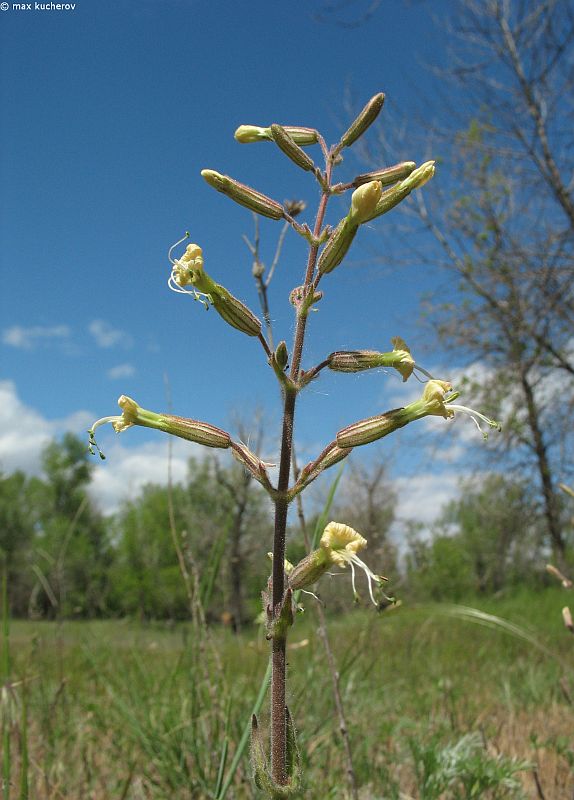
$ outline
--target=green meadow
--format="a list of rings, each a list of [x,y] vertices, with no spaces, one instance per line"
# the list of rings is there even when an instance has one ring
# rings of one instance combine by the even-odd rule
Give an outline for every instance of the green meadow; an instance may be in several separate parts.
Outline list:
[[[570,798],[574,790],[574,642],[563,626],[560,613],[568,595],[558,588],[454,606],[443,604],[405,605],[383,612],[357,609],[339,617],[325,609],[329,637],[337,667],[358,793],[361,800],[424,798]],[[80,799],[257,798],[251,779],[248,747],[239,746],[266,672],[268,649],[263,630],[255,624],[238,635],[220,625],[153,623],[118,621],[11,622],[3,637],[4,686],[2,694],[4,798]],[[350,797],[346,755],[335,706],[332,683],[312,597],[306,599],[306,611],[298,618],[289,641],[289,705],[299,731],[305,779],[302,797],[318,800]],[[263,700],[259,724],[268,729],[267,698]]]

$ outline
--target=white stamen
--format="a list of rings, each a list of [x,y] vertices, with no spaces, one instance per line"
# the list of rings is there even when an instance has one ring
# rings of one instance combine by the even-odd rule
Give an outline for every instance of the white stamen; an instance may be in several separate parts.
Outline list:
[[[97,428],[105,424],[118,422],[122,420],[122,416],[110,416],[102,418],[96,421],[88,431],[92,436]]]
[[[379,584],[380,580],[370,569],[358,556],[354,555],[353,560],[365,573],[367,577],[370,597],[374,605],[378,606],[378,604],[375,600],[372,589],[372,581],[374,580],[377,585]]]
[[[445,406],[446,410],[458,411],[467,415],[472,419],[474,423],[485,439],[488,439],[488,432],[482,429],[478,421],[479,419],[492,428],[500,430],[500,426],[497,422],[474,410],[458,404],[446,403]]]
[[[352,560],[348,562],[350,563],[352,574],[352,583],[353,593],[354,597],[358,597],[358,594],[356,590],[355,577],[355,569]]]
[[[181,239],[171,246],[168,252],[168,258],[171,263],[173,264],[177,263],[172,259],[171,255],[174,249],[185,241],[190,237],[190,234],[187,230],[185,234]]]

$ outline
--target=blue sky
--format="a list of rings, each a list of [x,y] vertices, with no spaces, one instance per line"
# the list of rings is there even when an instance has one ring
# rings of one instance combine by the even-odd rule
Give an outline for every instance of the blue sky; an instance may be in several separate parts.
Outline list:
[[[279,420],[279,400],[274,380],[257,343],[226,326],[215,313],[167,290],[167,248],[187,230],[204,249],[206,271],[258,312],[250,255],[240,237],[253,232],[251,215],[205,185],[199,170],[208,167],[231,175],[280,200],[293,197],[306,199],[311,223],[317,198],[316,185],[270,144],[241,146],[232,139],[238,124],[299,124],[319,127],[329,141],[336,141],[350,120],[346,102],[360,107],[376,91],[385,90],[388,99],[377,127],[408,117],[401,156],[420,162],[426,160],[420,110],[431,103],[437,80],[426,65],[438,63],[447,41],[429,13],[448,13],[449,3],[384,2],[367,24],[354,28],[315,18],[324,5],[316,0],[249,4],[176,0],[77,0],[74,10],[19,11],[11,7],[0,15],[2,74],[1,226],[2,250],[0,459],[4,469],[36,469],[42,444],[68,427],[82,436],[89,420],[115,412],[118,394],[131,394],[142,406],[159,411],[166,408],[166,375],[175,412],[226,427],[234,410],[248,417],[254,406],[266,407],[271,425]],[[417,326],[419,297],[437,283],[428,267],[390,270],[376,265],[376,257],[388,249],[384,218],[360,234],[349,261],[324,282],[325,298],[311,321],[305,365],[310,366],[335,349],[363,347],[387,350],[392,336],[402,334],[423,363],[441,360],[426,351],[426,337]],[[350,421],[409,401],[419,391],[379,372],[362,376],[325,375],[300,398],[296,438],[311,454]],[[97,470],[104,505],[111,504],[120,465],[126,493],[150,479],[161,479],[166,441],[140,428],[115,441],[113,432],[101,435],[109,460]],[[294,328],[288,292],[301,281],[305,256],[304,243],[291,233],[269,297],[277,336],[290,342]],[[262,221],[262,259],[270,262],[281,224]],[[392,443],[397,473],[406,480],[413,453],[403,458]],[[366,168],[350,156],[340,169],[341,181]],[[176,475],[182,476],[189,446],[177,447]],[[265,455],[276,457],[277,436],[271,431]],[[330,220],[334,224],[344,212],[335,199]],[[357,2],[342,17],[366,10],[368,3]]]

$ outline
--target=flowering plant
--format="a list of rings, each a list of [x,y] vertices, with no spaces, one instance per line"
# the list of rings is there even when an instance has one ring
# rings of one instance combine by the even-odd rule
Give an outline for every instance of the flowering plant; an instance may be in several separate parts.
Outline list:
[[[271,798],[290,797],[299,790],[300,766],[293,721],[286,705],[286,644],[289,629],[294,622],[294,592],[313,586],[331,567],[350,567],[353,590],[356,596],[355,572],[358,567],[367,577],[370,599],[377,606],[377,594],[384,580],[367,566],[358,555],[368,542],[349,526],[339,522],[329,522],[316,548],[294,567],[285,561],[285,536],[289,505],[320,473],[346,458],[355,447],[373,442],[425,416],[436,415],[449,419],[460,413],[469,414],[477,426],[497,427],[496,423],[481,414],[452,402],[459,397],[447,380],[438,380],[417,364],[404,340],[395,336],[392,351],[335,351],[314,367],[301,368],[309,313],[324,295],[318,286],[343,262],[361,226],[385,214],[431,180],[436,169],[432,160],[417,167],[411,160],[358,176],[349,183],[334,183],[333,175],[345,152],[370,127],[383,108],[384,94],[374,95],[337,143],[329,148],[317,129],[273,124],[268,127],[241,125],[234,134],[239,143],[273,142],[284,155],[318,182],[321,194],[313,228],[296,220],[303,207],[301,203],[281,203],[215,170],[202,170],[202,176],[210,186],[258,215],[277,221],[281,220],[308,242],[308,256],[302,283],[290,292],[296,323],[291,353],[283,340],[275,348],[270,329],[268,308],[262,267],[256,259],[254,274],[259,286],[267,333],[257,315],[205,271],[202,247],[190,243],[178,258],[172,253],[189,238],[189,233],[169,249],[170,273],[167,285],[177,293],[189,295],[207,308],[212,307],[228,325],[260,342],[266,363],[277,377],[283,400],[283,416],[278,481],[273,483],[268,473],[268,465],[229,433],[207,422],[144,410],[131,397],[120,396],[121,415],[101,418],[90,428],[90,449],[99,451],[94,432],[107,422],[119,433],[137,424],[210,447],[228,449],[262,485],[274,503],[275,515],[271,576],[263,596],[271,649],[271,754],[268,760],[255,717],[253,721],[252,749],[255,784]],[[396,369],[404,381],[417,373],[427,380],[420,400],[349,425],[337,433],[316,458],[304,466],[291,483],[295,409],[299,393],[327,368],[337,372],[357,372],[384,366]],[[348,212],[334,227],[324,224],[329,199],[352,190]],[[324,168],[318,167],[305,148],[316,145],[324,157]]]

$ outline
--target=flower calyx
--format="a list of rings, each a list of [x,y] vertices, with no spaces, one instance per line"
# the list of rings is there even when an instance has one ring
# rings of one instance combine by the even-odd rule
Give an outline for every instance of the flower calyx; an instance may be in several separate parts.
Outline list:
[[[341,138],[340,143],[337,149],[351,146],[357,139],[361,137],[376,119],[382,109],[385,100],[385,96],[382,92],[373,96],[368,102]]]
[[[209,169],[203,169],[201,174],[208,184],[237,203],[260,215],[276,220],[285,218],[285,210],[281,204],[261,193],[243,184],[228,176]]]
[[[415,363],[407,344],[399,337],[395,337],[392,341],[394,348],[391,352],[381,352],[369,350],[347,351],[336,351],[328,356],[328,368],[337,372],[357,372],[375,368],[386,367],[397,369],[404,382],[409,378],[415,368]]]

